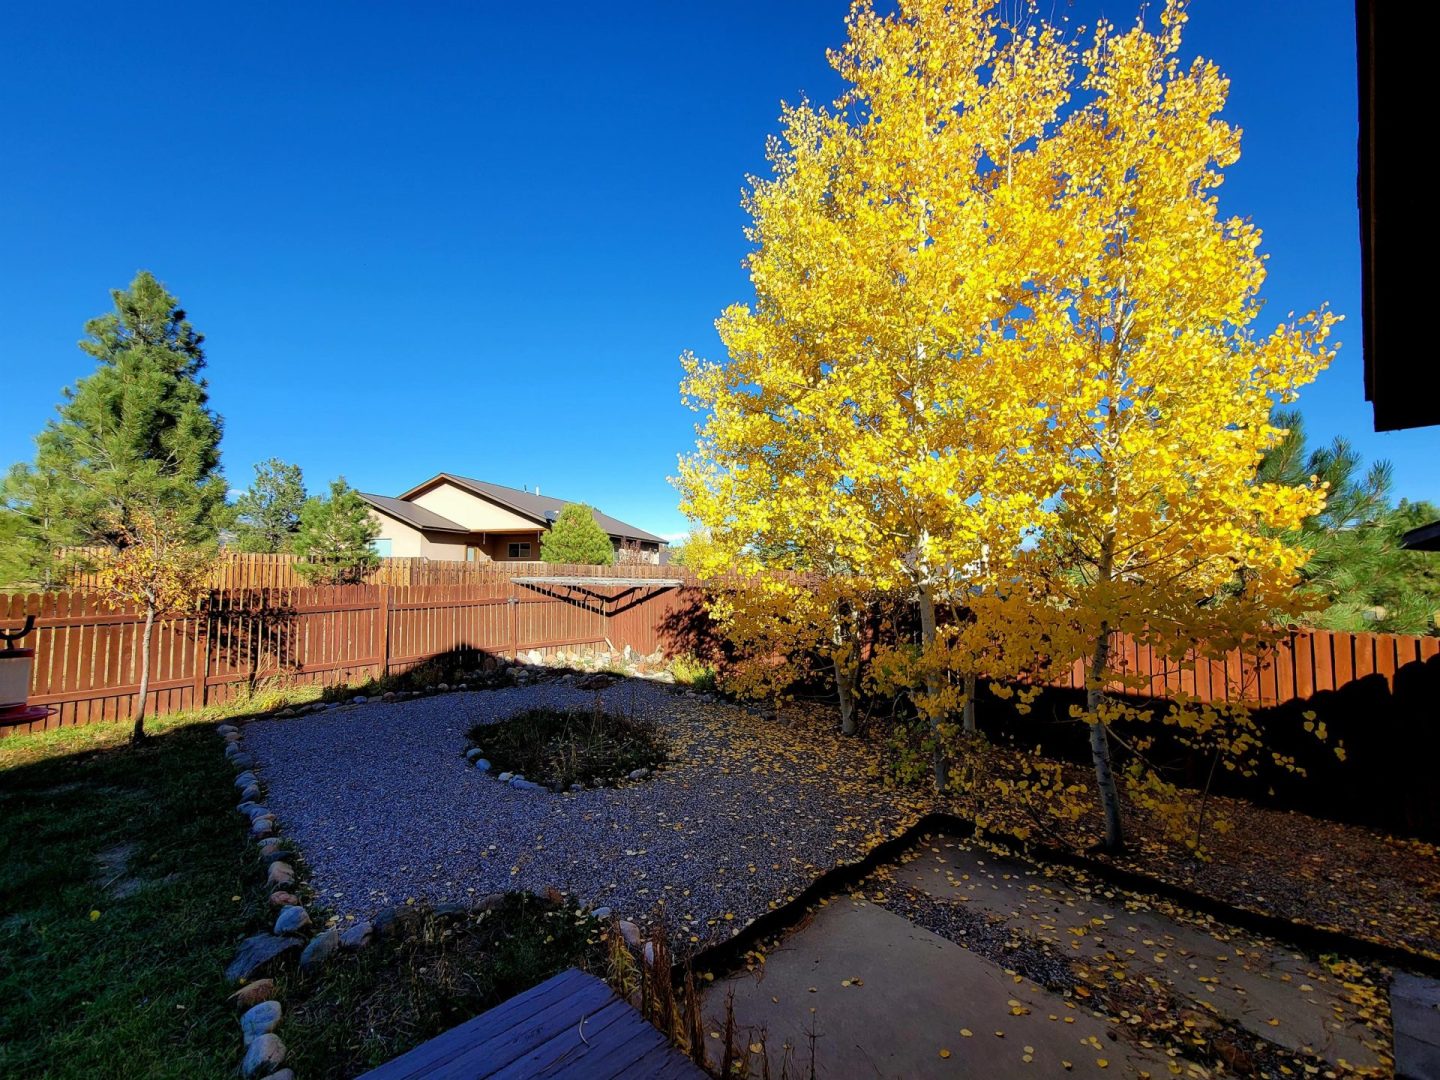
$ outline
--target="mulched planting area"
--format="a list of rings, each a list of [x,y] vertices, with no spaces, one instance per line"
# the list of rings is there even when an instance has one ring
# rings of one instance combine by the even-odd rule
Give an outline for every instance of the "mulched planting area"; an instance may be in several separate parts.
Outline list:
[[[244,728],[244,747],[253,756],[282,831],[303,850],[318,903],[339,915],[371,916],[382,908],[414,903],[464,903],[496,891],[556,889],[644,924],[662,918],[685,949],[730,937],[746,922],[795,896],[828,868],[861,859],[876,843],[913,825],[929,803],[926,792],[883,791],[873,776],[873,747],[831,735],[811,722],[777,723],[734,706],[633,679],[602,691],[603,708],[645,716],[667,743],[667,765],[641,782],[574,793],[516,790],[466,764],[469,729],[532,708],[593,708],[597,696],[556,678],[532,685],[345,707],[302,717],[250,723]]]
[[[494,771],[518,772],[530,780],[561,791],[574,785],[614,785],[640,770],[651,771],[665,759],[665,745],[653,723],[645,718],[591,708],[574,709],[531,709],[502,720],[475,725],[469,736]]]
[[[1243,800],[1211,796],[1210,816],[1223,815],[1230,823],[1227,832],[1207,831],[1204,837],[1205,858],[1198,859],[1164,837],[1160,828],[1143,812],[1127,804],[1129,850],[1118,857],[1091,850],[1103,833],[1100,816],[1092,810],[1075,823],[1049,823],[1042,831],[1030,817],[994,805],[985,809],[996,831],[1028,831],[1034,840],[1092,855],[1097,859],[1241,908],[1440,959],[1440,851],[1431,843],[1387,834],[1378,830],[1256,805]],[[977,808],[962,792],[946,800],[944,808],[962,818],[974,818]],[[1067,765],[1067,777],[1090,785],[1094,779],[1088,770]],[[1198,803],[1197,792],[1181,792],[1181,797]]]

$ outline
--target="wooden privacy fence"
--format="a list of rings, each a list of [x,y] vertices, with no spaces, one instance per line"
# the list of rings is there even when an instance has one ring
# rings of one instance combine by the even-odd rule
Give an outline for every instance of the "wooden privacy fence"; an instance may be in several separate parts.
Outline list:
[[[336,684],[405,670],[439,654],[462,649],[512,657],[524,652],[610,647],[648,654],[664,646],[663,619],[691,601],[654,567],[567,567],[547,564],[510,564],[460,585],[384,585],[235,589],[212,592],[200,613],[158,621],[152,646],[149,706],[157,714],[223,703],[264,682]],[[142,610],[106,606],[94,592],[76,592],[0,597],[0,626],[21,625],[26,614],[37,615],[36,633],[24,643],[36,648],[30,702],[57,710],[47,720],[18,730],[43,729],[129,717],[138,691]]]
[[[703,593],[691,578],[668,567],[625,565],[607,568],[530,563],[479,564],[464,581],[438,584],[373,584],[333,587],[257,587],[214,590],[200,613],[158,622],[152,649],[150,707],[157,714],[223,702],[267,680],[328,685],[402,671],[436,655],[463,648],[508,657],[526,651],[628,646],[638,654],[700,650],[706,619]],[[1392,692],[1400,669],[1440,657],[1440,638],[1317,631],[1295,631],[1272,650],[1230,653],[1224,660],[1171,662],[1122,635],[1115,644],[1128,672],[1145,678],[1147,689],[1124,691],[1164,699],[1183,693],[1209,702],[1242,700],[1263,706],[1281,705],[1379,677]],[[25,642],[36,649],[31,702],[58,710],[39,727],[55,727],[127,718],[138,694],[141,612],[107,607],[92,590],[24,596],[0,596],[0,626],[19,626],[28,612],[38,616],[36,634]],[[1084,687],[1084,665],[1078,662],[1060,687]]]
[[[1304,630],[1291,632],[1270,649],[1258,651],[1235,649],[1221,659],[1188,659],[1177,664],[1127,635],[1118,634],[1113,638],[1114,664],[1128,675],[1148,680],[1145,688],[1113,686],[1114,692],[1165,700],[1184,694],[1205,702],[1244,702],[1264,707],[1307,699],[1322,691],[1334,691],[1370,676],[1382,676],[1393,692],[1396,672],[1408,664],[1428,661],[1440,654],[1440,638],[1405,635]],[[1085,686],[1086,663],[1076,660],[1067,679],[1058,685],[1078,690]]]

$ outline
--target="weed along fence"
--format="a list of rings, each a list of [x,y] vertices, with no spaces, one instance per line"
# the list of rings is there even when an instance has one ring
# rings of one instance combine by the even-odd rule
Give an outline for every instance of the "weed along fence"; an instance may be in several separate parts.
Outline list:
[[[223,703],[256,687],[276,682],[328,685],[401,672],[439,654],[465,649],[509,658],[534,650],[629,648],[644,655],[663,647],[664,620],[687,601],[680,579],[662,576],[658,567],[582,567],[510,563],[458,584],[395,585],[389,584],[295,588],[244,588],[213,591],[198,614],[157,621],[152,647],[149,707],[158,714]],[[92,590],[0,597],[0,626],[22,623],[26,614],[37,615],[30,703],[56,709],[44,722],[6,730],[27,730],[123,719],[131,714],[138,689],[143,611],[106,606]]]

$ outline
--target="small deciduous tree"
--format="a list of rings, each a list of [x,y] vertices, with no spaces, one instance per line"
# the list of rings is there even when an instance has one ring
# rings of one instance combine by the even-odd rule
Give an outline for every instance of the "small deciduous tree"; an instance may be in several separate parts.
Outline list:
[[[295,569],[310,583],[327,585],[359,583],[379,565],[379,557],[373,548],[380,527],[368,504],[340,477],[331,483],[328,496],[309,498],[302,509],[299,528],[292,543],[292,549],[299,558]]]
[[[145,612],[140,641],[139,684],[133,716],[133,740],[143,739],[150,681],[152,644],[157,618],[188,614],[198,610],[209,586],[214,556],[213,546],[193,544],[188,537],[188,522],[175,509],[131,506],[123,518],[116,514],[110,529],[116,540],[115,549],[101,558],[96,574],[98,586],[105,596],[118,604],[135,604]]]
[[[239,496],[232,508],[233,517],[234,547],[243,552],[272,554],[288,551],[299,528],[301,513],[307,498],[302,471],[299,466],[273,458],[255,466],[255,477],[249,489]]]
[[[541,541],[541,560],[550,563],[597,565],[612,565],[615,560],[615,550],[611,539],[595,519],[593,509],[585,504],[571,503],[563,507],[550,529],[543,534]]]

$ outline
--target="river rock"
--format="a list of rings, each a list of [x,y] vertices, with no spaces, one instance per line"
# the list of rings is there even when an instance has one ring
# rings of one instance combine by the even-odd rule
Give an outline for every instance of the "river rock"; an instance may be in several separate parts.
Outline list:
[[[273,1032],[279,1025],[283,1012],[280,1002],[272,999],[254,1005],[241,1016],[240,1021],[244,1042],[247,1047],[259,1036]]]
[[[241,1071],[246,1080],[252,1080],[272,1073],[285,1061],[286,1049],[283,1042],[274,1033],[266,1033],[256,1038],[251,1042],[242,1062]]]
[[[294,869],[288,862],[278,861],[271,864],[267,876],[267,883],[273,887],[284,887],[293,885],[296,880],[296,875]]]
[[[277,934],[288,934],[297,932],[311,925],[311,919],[307,911],[303,906],[295,905],[287,905],[282,907],[276,919],[273,931]]]
[[[317,971],[339,948],[339,933],[337,929],[330,928],[312,939],[302,952],[299,964],[301,972],[307,974]]]
[[[277,959],[301,947],[303,943],[299,938],[262,933],[250,937],[241,943],[236,955],[227,968],[225,974],[227,980],[233,982],[247,982]]]
[[[275,981],[270,978],[261,978],[247,984],[231,995],[231,999],[239,1009],[248,1009],[262,1002],[270,1000],[275,995]]]
[[[373,924],[367,920],[353,924],[340,934],[340,945],[344,950],[357,951],[366,947],[371,941],[374,931]]]

